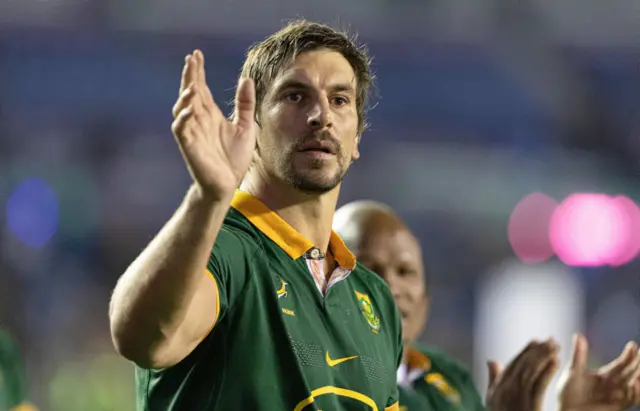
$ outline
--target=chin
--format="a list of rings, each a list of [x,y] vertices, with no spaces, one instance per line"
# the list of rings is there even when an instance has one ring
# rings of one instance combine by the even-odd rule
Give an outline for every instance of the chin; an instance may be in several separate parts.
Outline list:
[[[310,170],[305,172],[296,172],[287,180],[298,190],[311,194],[323,194],[332,190],[339,186],[342,181],[342,174],[336,173],[331,177],[326,174],[328,173],[317,170]]]
[[[331,183],[322,182],[305,180],[298,180],[292,184],[297,190],[304,192],[308,194],[323,194],[331,191],[339,185],[339,181],[337,184]]]

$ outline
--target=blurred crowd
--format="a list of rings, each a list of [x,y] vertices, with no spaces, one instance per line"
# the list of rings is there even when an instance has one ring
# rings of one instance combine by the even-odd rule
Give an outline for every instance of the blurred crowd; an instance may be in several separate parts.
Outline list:
[[[133,410],[133,367],[115,355],[108,331],[107,306],[114,282],[177,207],[190,181],[170,132],[171,107],[176,96],[184,54],[197,46],[206,52],[208,81],[218,101],[229,101],[245,49],[286,19],[298,15],[336,19],[358,32],[373,54],[379,92],[370,114],[372,127],[363,136],[362,154],[345,181],[340,203],[365,198],[380,200],[396,208],[423,243],[433,302],[431,320],[421,341],[436,343],[467,364],[473,364],[479,333],[490,333],[490,328],[478,328],[477,314],[486,280],[506,263],[518,265],[505,233],[509,217],[520,198],[540,190],[560,201],[573,192],[620,193],[640,202],[637,180],[640,170],[640,34],[628,22],[621,2],[575,9],[539,1],[517,9],[492,0],[473,6],[454,1],[416,5],[411,2],[334,2],[332,12],[307,4],[280,0],[277,7],[255,6],[264,18],[255,24],[246,19],[237,27],[239,4],[225,2],[217,16],[208,4],[172,2],[138,2],[57,0],[50,2],[4,2],[0,4],[0,211],[0,323],[16,337],[26,360],[32,399],[45,410]],[[628,339],[637,339],[640,321],[640,280],[637,260],[620,267],[574,267],[567,269],[584,296],[583,325],[593,347],[594,362],[609,361]],[[578,31],[579,22],[600,12],[609,17],[595,25],[591,35]],[[562,299],[562,292],[547,297]]]

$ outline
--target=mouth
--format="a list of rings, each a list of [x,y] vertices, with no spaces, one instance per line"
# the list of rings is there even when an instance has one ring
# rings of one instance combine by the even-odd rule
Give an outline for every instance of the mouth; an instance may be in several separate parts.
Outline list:
[[[324,154],[335,155],[336,151],[333,144],[328,141],[310,141],[302,146],[299,151],[305,153],[320,153]]]
[[[408,311],[404,310],[399,310],[400,312],[401,318],[404,322],[405,321],[409,318],[409,315]]]

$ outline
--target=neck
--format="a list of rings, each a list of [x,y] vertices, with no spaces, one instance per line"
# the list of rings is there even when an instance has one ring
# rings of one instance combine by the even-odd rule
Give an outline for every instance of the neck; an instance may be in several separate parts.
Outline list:
[[[310,194],[304,193],[283,182],[273,179],[268,181],[254,170],[250,170],[247,176],[242,183],[240,189],[251,194],[259,199],[275,212],[290,225],[322,251],[327,252],[332,229],[332,224],[339,193],[340,185],[325,194]]]
[[[403,356],[402,357],[401,363],[404,364],[408,364],[408,353],[411,346],[411,344],[407,342],[404,342]]]

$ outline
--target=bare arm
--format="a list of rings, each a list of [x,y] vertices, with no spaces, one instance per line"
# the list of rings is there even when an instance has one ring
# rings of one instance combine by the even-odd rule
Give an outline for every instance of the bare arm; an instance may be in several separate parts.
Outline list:
[[[216,284],[204,273],[212,248],[229,206],[229,202],[212,202],[200,196],[197,189],[191,188],[179,209],[147,247],[130,266],[119,280],[113,294],[110,306],[110,322],[112,337],[119,354],[145,368],[164,368],[175,364],[188,355],[213,326],[216,319],[216,303],[217,295]]]

